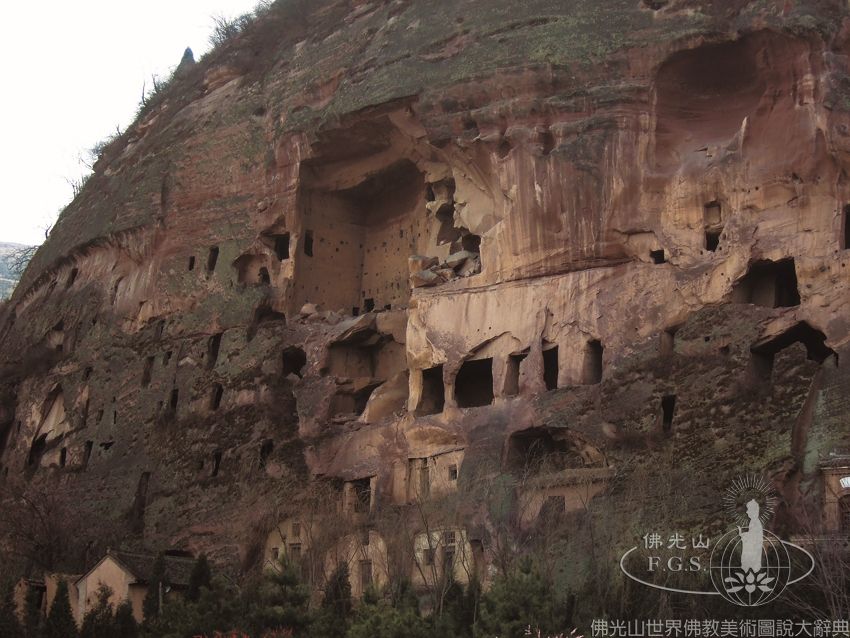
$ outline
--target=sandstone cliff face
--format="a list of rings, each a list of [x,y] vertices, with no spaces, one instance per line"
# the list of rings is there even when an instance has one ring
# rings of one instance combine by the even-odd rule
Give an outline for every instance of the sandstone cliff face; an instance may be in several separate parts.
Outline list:
[[[612,1],[601,3],[550,1],[284,3],[178,80],[96,164],[95,173],[36,255],[3,315],[2,476],[57,493],[82,531],[66,561],[81,562],[109,543],[204,550],[222,563],[247,569],[257,564],[267,534],[280,520],[303,516],[315,484],[328,485],[347,525],[380,528],[380,514],[419,500],[423,466],[435,493],[452,494],[522,467],[542,449],[557,463],[547,487],[525,489],[526,503],[564,494],[560,487],[578,480],[620,507],[623,529],[637,528],[657,515],[694,522],[714,515],[714,499],[731,477],[750,470],[771,475],[783,497],[778,524],[792,530],[800,503],[819,500],[818,456],[846,450],[848,312],[850,97],[848,11],[844,2]],[[483,565],[492,560],[497,525],[486,509],[468,501],[453,513]],[[679,511],[661,511],[665,496],[688,489],[694,498]],[[644,503],[627,496],[636,475],[652,487]]]

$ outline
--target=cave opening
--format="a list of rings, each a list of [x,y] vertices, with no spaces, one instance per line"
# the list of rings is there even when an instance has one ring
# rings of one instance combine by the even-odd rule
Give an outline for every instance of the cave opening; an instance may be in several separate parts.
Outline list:
[[[282,375],[285,377],[292,373],[299,378],[302,378],[303,370],[306,365],[307,361],[306,353],[300,347],[294,346],[287,346],[282,353]]]
[[[195,267],[195,263],[196,259],[194,255],[189,257],[188,266],[188,271],[193,271]]]
[[[748,373],[751,383],[757,386],[762,385],[771,381],[775,358],[776,354],[795,343],[802,343],[806,349],[807,359],[822,364],[829,356],[837,356],[834,350],[826,345],[826,335],[809,324],[803,321],[798,323],[775,336],[760,341],[750,347],[751,359]]]
[[[209,249],[207,261],[207,271],[211,273],[215,270],[219,254],[219,248],[216,246],[214,246]]]
[[[152,372],[155,361],[155,356],[148,356],[145,361],[142,374],[141,385],[142,388],[147,388],[150,384],[152,377]]]
[[[769,308],[788,307],[798,306],[801,302],[799,291],[794,258],[788,258],[777,261],[761,260],[751,263],[745,275],[733,286],[732,301],[739,303],[748,303]]]
[[[169,410],[173,413],[175,413],[177,409],[179,401],[179,391],[177,388],[173,388],[170,393],[169,406]]]
[[[216,449],[213,454],[213,463],[210,474],[211,477],[216,477],[219,473],[222,456],[222,452],[220,449]]]
[[[266,439],[262,444],[260,448],[259,464],[260,469],[265,469],[267,465],[268,460],[274,448],[274,442],[270,439]]]
[[[259,280],[262,285],[269,285],[271,282],[270,274],[267,268],[264,266],[259,269]]]
[[[603,374],[603,355],[604,349],[600,340],[595,339],[587,342],[584,353],[583,374],[583,385],[593,385],[601,382]]]
[[[30,467],[35,467],[39,466],[47,447],[47,434],[42,434],[35,438],[32,443],[30,449],[27,461],[27,465]]]
[[[651,250],[649,254],[653,264],[657,265],[661,264],[666,263],[665,252],[662,248],[657,250]]]
[[[85,442],[83,455],[82,464],[83,469],[87,468],[89,464],[91,457],[93,449],[93,441],[90,440]]]
[[[443,376],[443,365],[442,364],[422,370],[422,385],[421,396],[418,407],[416,411],[416,416],[422,416],[442,413],[444,408],[445,396],[445,390]]]
[[[521,365],[528,355],[528,349],[521,352],[509,355],[507,362],[507,366],[504,389],[505,396],[516,396],[519,392],[519,384]]]
[[[716,252],[719,246],[721,231],[717,230],[707,230],[705,233],[705,250],[712,252]]]
[[[368,311],[377,308],[406,306],[410,296],[408,258],[416,253],[417,238],[424,234],[426,217],[422,208],[425,190],[425,176],[411,160],[401,159],[376,171],[360,165],[362,158],[350,164],[350,173],[343,178],[331,169],[317,166],[304,183],[299,199],[305,221],[316,229],[315,242],[311,230],[305,236],[305,255],[311,243],[322,256],[308,267],[296,265],[295,287],[297,304],[312,302],[332,309],[361,307]]]
[[[211,391],[209,407],[211,411],[215,411],[219,409],[223,397],[224,389],[221,383],[215,383]]]
[[[274,251],[276,256],[279,261],[283,261],[289,259],[290,255],[290,235],[289,233],[282,234],[273,236],[274,244]]]
[[[66,467],[67,457],[67,447],[62,447],[60,450],[59,462],[59,466],[62,468]]]
[[[479,407],[489,405],[493,402],[494,397],[493,388],[492,358],[484,358],[464,361],[455,379],[455,397],[459,407],[464,408]]]
[[[223,333],[218,333],[209,337],[207,345],[207,356],[206,365],[207,369],[213,369],[217,362],[220,350],[220,347]]]
[[[559,350],[557,345],[543,350],[544,378],[545,385],[547,390],[557,389],[558,385],[559,366],[558,355]]]
[[[508,439],[505,464],[510,471],[524,471],[529,470],[536,473],[546,470],[562,469],[567,465],[570,454],[570,448],[564,441],[556,439],[546,427],[533,427],[512,433]]]
[[[306,256],[313,257],[314,255],[314,234],[312,230],[306,230],[305,234],[304,249],[304,253]]]
[[[372,495],[371,482],[371,478],[364,478],[351,481],[351,490],[353,494],[353,509],[355,513],[368,513],[371,509]]]
[[[662,428],[665,433],[669,433],[672,429],[673,420],[677,397],[674,395],[664,395],[661,400],[662,414]]]
[[[848,224],[848,220],[850,220],[850,204],[843,206],[841,221],[841,250],[847,250],[850,246],[850,224]]]

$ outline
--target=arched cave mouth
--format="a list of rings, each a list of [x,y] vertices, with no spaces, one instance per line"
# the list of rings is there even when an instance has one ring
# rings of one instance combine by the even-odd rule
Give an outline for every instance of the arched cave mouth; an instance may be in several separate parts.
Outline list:
[[[680,164],[686,155],[709,145],[727,143],[740,129],[744,119],[755,112],[763,96],[772,89],[780,88],[771,85],[781,81],[763,68],[767,63],[774,64],[773,55],[766,55],[765,51],[774,52],[785,38],[774,34],[756,33],[744,37],[736,41],[710,44],[672,54],[660,67],[655,80],[657,124],[656,129],[656,164],[661,168]]]

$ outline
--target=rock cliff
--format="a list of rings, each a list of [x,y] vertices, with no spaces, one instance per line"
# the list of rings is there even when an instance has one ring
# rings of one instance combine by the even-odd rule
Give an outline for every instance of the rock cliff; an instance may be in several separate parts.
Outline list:
[[[595,571],[616,571],[615,551],[662,521],[720,524],[715,503],[731,478],[750,471],[768,476],[781,496],[773,528],[794,532],[807,505],[822,502],[820,462],[849,448],[847,423],[850,260],[850,9],[839,0],[605,0],[467,0],[279,1],[234,38],[174,78],[127,132],[105,149],[83,191],[65,210],[2,312],[0,458],[6,489],[47,491],[62,514],[67,548],[47,568],[79,569],[107,546],[202,550],[236,571],[257,567],[281,522],[316,517],[328,547],[348,543],[353,532],[383,557],[387,578],[416,556],[393,543],[393,530],[422,531],[422,501],[452,503],[431,513],[432,524],[461,532],[483,580],[507,550],[497,542],[509,520],[516,548],[545,508],[564,509],[576,531],[565,550],[575,589]],[[582,515],[609,507],[609,538],[589,554]],[[509,516],[487,500],[511,476]]]

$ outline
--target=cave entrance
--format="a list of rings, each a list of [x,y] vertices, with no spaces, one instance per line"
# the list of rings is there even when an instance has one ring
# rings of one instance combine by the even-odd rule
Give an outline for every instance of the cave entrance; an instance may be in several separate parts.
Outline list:
[[[507,367],[505,381],[504,392],[506,396],[513,396],[519,394],[519,382],[521,366],[522,361],[528,356],[528,349],[521,352],[509,355],[507,362]]]
[[[777,261],[765,260],[756,261],[750,265],[745,276],[736,283],[733,289],[732,300],[738,303],[748,303],[769,308],[786,307],[792,307],[800,304],[800,297],[794,259],[790,258]]]
[[[850,218],[850,204],[843,206],[841,221],[841,250],[847,250],[850,246],[850,224],[848,224],[848,218]]]
[[[588,385],[597,384],[601,382],[603,374],[603,355],[604,349],[600,340],[589,340],[586,345],[584,354],[583,373],[583,384]]]
[[[445,396],[445,389],[443,377],[443,365],[439,365],[422,370],[422,386],[420,402],[416,412],[416,416],[422,416],[442,413],[444,408]]]
[[[468,360],[463,363],[455,379],[455,396],[458,406],[462,408],[479,407],[492,404],[494,397],[493,387],[492,358],[483,358],[485,359]]]
[[[769,383],[772,377],[775,355],[786,348],[798,342],[805,346],[808,359],[821,364],[830,356],[837,354],[825,344],[826,338],[824,333],[812,327],[806,322],[800,322],[780,334],[758,342],[751,347],[751,355],[749,372],[750,380],[754,385]]]
[[[423,207],[425,196],[425,177],[411,160],[402,159],[376,172],[369,162],[361,160],[346,163],[344,168],[318,168],[311,172],[300,195],[304,223],[315,229],[308,240],[313,259],[305,268],[296,268],[296,306],[309,302],[320,304],[329,309],[378,308],[406,306],[409,298],[408,257],[416,253],[416,239],[423,234],[425,218]],[[356,176],[358,172],[363,176],[358,183]]]
[[[554,346],[543,350],[544,378],[545,385],[547,390],[557,389],[558,385],[559,366],[558,357],[558,346]]]
[[[294,346],[289,346],[284,349],[282,355],[282,375],[285,377],[292,373],[299,378],[302,378],[304,368],[307,362],[306,353],[300,347]]]
[[[664,395],[661,400],[662,416],[662,428],[665,433],[671,432],[672,428],[674,413],[677,399],[676,395]]]
[[[529,470],[535,473],[562,469],[568,465],[571,450],[565,441],[556,439],[547,427],[534,427],[511,434],[507,443],[505,466],[512,471],[524,471]]]

